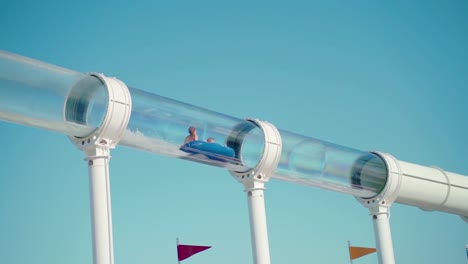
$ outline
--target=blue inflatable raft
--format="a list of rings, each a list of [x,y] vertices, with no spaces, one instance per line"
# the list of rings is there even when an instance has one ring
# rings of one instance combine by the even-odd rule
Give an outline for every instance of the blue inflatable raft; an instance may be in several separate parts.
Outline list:
[[[235,153],[233,149],[219,144],[217,143],[197,140],[195,141],[191,141],[180,147],[180,150],[192,154],[202,154],[212,160],[222,161],[227,162],[225,161],[231,160],[235,157]]]

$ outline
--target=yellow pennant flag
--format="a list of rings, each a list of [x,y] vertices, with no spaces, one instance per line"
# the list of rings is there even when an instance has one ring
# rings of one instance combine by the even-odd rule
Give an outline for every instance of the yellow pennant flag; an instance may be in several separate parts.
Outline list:
[[[349,246],[349,252],[351,260],[356,259],[363,256],[376,252],[376,248],[372,248],[360,247]]]

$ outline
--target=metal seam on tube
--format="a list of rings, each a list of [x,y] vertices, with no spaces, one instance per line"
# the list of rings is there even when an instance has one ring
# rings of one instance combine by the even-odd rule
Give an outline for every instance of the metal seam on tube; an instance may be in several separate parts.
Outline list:
[[[450,181],[450,179],[446,172],[442,169],[438,167],[434,166],[430,166],[434,169],[440,172],[445,177],[446,181],[446,183],[443,183],[447,185],[447,190],[445,198],[441,203],[439,206],[444,206],[450,197],[451,189],[452,185]],[[432,208],[426,209],[429,210],[435,210],[439,207],[435,206]]]

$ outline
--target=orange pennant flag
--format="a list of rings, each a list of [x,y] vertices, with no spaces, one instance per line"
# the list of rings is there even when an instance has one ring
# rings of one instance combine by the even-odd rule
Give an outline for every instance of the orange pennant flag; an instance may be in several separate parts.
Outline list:
[[[351,260],[356,259],[363,256],[376,252],[376,248],[357,247],[349,246],[349,252]]]

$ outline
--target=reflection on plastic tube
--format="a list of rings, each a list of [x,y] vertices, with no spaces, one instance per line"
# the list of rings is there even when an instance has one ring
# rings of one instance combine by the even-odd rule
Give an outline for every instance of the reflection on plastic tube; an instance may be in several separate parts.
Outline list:
[[[245,171],[259,162],[259,155],[255,155],[255,150],[263,150],[263,137],[256,140],[251,140],[252,136],[263,132],[257,127],[253,127],[241,141],[242,148],[236,149],[234,145],[229,146],[228,138],[237,133],[236,128],[240,124],[244,124],[246,121],[212,111],[132,88],[130,88],[133,104],[132,112],[127,131],[121,141],[122,145],[173,157],[189,160],[237,171]],[[186,144],[185,139],[189,134],[189,127],[195,127],[198,140]],[[207,142],[209,138],[215,142]]]
[[[0,119],[11,122],[46,129],[80,137],[88,135],[100,125],[104,112],[99,113],[95,113],[90,109],[89,115],[95,117],[95,120],[89,119],[86,125],[82,122],[75,122],[75,120],[63,119],[64,107],[65,101],[69,98],[71,89],[78,83],[87,82],[94,82],[95,90],[99,90],[102,96],[93,98],[93,101],[105,98],[105,87],[93,77],[80,73],[21,56],[3,51],[0,51]],[[87,98],[86,104],[94,104]]]
[[[366,198],[372,197],[379,193],[385,186],[387,175],[387,168],[384,161],[375,154],[360,151],[319,140],[280,130],[283,142],[283,150],[280,162],[273,178],[332,190]]]
[[[93,76],[88,76],[79,80],[73,87],[68,94],[65,102],[64,117],[65,121],[92,127],[99,127],[101,124],[106,113],[107,105],[107,91],[100,79]]]

